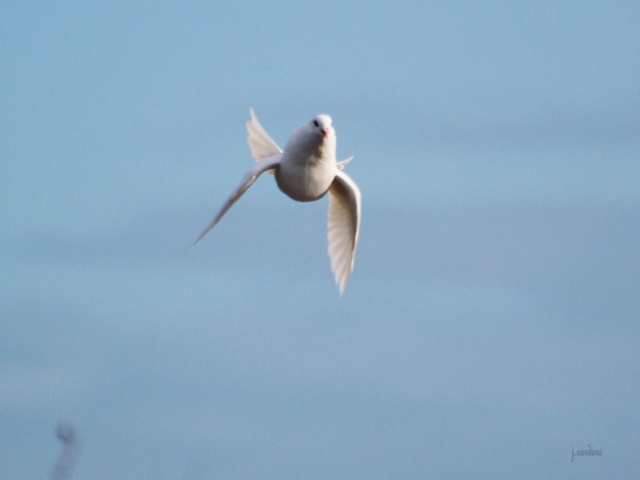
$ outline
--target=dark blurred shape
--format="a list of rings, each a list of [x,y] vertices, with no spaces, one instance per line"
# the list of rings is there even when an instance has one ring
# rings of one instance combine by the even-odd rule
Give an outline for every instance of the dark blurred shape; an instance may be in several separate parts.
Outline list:
[[[78,436],[74,427],[71,423],[65,422],[59,422],[55,429],[56,438],[62,443],[62,449],[53,469],[52,476],[52,480],[65,480],[70,479],[77,459],[79,448]]]

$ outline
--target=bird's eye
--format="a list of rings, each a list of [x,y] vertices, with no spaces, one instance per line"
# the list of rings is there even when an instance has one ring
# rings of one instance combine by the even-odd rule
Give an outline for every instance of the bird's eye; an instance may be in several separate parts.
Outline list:
[[[313,123],[315,127],[319,127],[319,124],[317,120],[314,120]]]

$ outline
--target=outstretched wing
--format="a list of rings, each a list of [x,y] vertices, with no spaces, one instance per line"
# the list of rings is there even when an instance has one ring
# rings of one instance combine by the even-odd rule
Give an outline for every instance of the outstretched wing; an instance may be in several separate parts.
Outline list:
[[[256,180],[265,171],[274,169],[279,166],[280,159],[280,155],[276,155],[259,162],[253,166],[246,172],[237,188],[233,192],[223,205],[216,215],[206,227],[194,242],[192,246],[202,239],[220,220],[224,215],[245,192]]]
[[[360,190],[347,174],[339,170],[329,190],[328,235],[328,251],[331,263],[331,268],[341,294],[343,293],[353,267],[356,247],[358,238],[361,212],[361,197]]]
[[[337,162],[336,166],[337,164],[338,169],[342,170],[353,160],[354,156],[352,156],[347,159],[342,161]]]
[[[282,153],[282,151],[266,132],[259,122],[252,108],[250,109],[251,120],[246,124],[249,135],[247,139],[252,152],[252,156],[256,161],[260,161],[272,156],[277,155]]]

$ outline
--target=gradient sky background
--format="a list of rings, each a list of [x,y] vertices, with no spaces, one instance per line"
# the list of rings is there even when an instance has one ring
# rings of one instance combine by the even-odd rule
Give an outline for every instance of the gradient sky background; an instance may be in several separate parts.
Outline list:
[[[3,479],[49,478],[60,449],[53,432],[59,419],[73,423],[82,441],[74,479],[279,479],[638,478],[640,456],[640,2],[623,2],[282,2],[179,2],[0,2],[0,218],[0,467]],[[280,194],[271,177],[262,177],[201,244],[183,254],[252,163],[245,130],[250,105],[280,146],[297,126],[321,111],[333,115],[340,158],[356,155],[347,170],[363,191],[363,220],[354,273],[342,299],[333,281],[326,252],[326,200],[300,205]],[[603,456],[571,458],[571,451],[590,447]]]

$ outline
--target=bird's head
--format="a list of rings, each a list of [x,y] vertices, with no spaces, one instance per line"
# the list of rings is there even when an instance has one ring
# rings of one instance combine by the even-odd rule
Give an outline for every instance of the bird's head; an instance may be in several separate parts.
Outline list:
[[[331,119],[328,115],[320,114],[310,120],[299,127],[291,136],[285,147],[285,151],[295,152],[305,158],[319,158],[327,156],[335,157],[336,141],[336,136]]]
[[[321,138],[326,138],[330,135],[335,135],[332,125],[332,120],[330,116],[324,114],[320,114],[313,118],[309,123],[309,127],[310,131],[318,133],[323,137]]]

